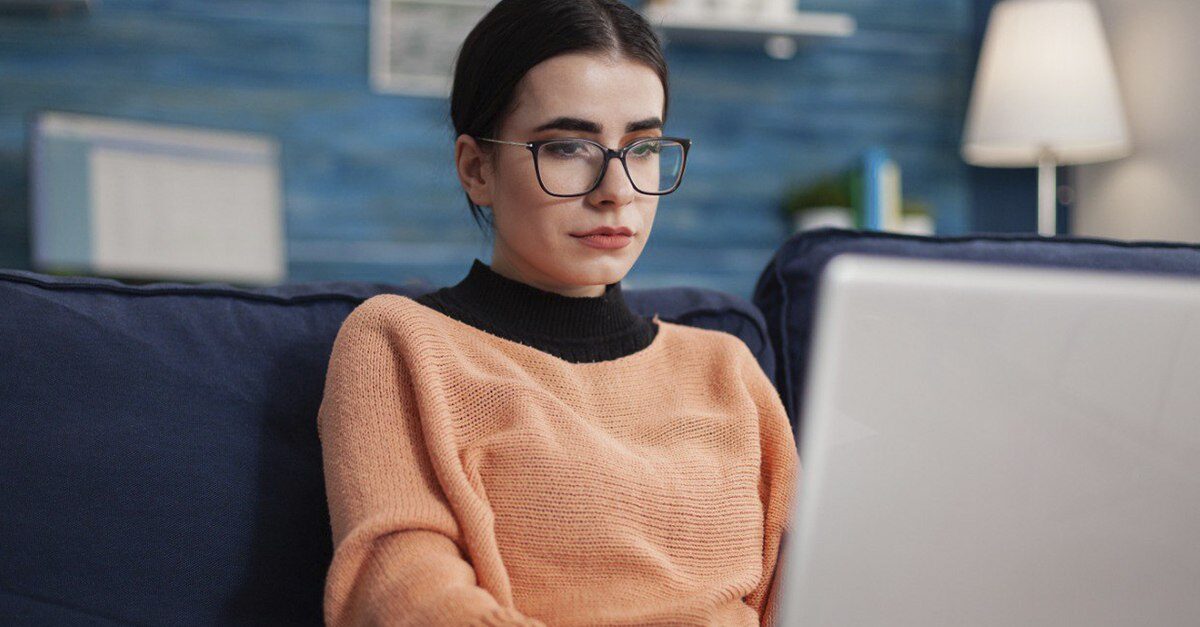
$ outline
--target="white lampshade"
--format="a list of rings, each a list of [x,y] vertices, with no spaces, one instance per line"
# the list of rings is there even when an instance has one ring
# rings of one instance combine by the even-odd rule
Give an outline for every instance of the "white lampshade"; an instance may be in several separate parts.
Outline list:
[[[962,153],[967,162],[980,166],[1019,167],[1036,165],[1045,150],[1058,164],[1076,164],[1103,161],[1126,156],[1132,148],[1112,62],[1097,7],[1089,0],[1005,0],[992,9],[975,79],[964,132]]]

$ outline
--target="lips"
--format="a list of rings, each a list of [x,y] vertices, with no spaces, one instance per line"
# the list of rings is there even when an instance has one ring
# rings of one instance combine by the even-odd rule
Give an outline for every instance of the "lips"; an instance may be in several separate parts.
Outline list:
[[[573,233],[572,235],[576,237],[585,237],[591,235],[619,235],[632,236],[632,231],[627,227],[618,227],[602,226],[587,232],[579,233]]]

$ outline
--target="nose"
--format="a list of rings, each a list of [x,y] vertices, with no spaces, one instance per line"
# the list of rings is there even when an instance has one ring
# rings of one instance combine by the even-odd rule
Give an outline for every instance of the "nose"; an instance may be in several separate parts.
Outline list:
[[[625,171],[619,158],[609,157],[608,166],[604,175],[597,188],[589,194],[589,201],[596,206],[614,206],[619,207],[631,203],[636,193],[637,193]]]

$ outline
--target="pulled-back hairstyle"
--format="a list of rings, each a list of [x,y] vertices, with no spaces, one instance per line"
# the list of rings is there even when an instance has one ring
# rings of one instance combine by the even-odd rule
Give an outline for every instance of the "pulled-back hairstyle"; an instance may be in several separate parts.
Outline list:
[[[457,57],[450,101],[450,115],[456,135],[493,137],[512,107],[517,85],[530,69],[545,60],[566,53],[595,53],[627,58],[645,64],[658,74],[664,88],[664,103],[662,118],[665,124],[669,97],[667,66],[661,50],[661,42],[648,23],[638,12],[619,0],[501,0],[481,20],[466,37]],[[467,195],[467,201],[475,221],[482,228],[493,223]]]

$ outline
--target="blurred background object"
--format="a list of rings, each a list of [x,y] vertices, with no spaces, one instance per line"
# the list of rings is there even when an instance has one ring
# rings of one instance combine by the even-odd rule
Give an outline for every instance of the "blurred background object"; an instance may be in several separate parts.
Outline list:
[[[780,59],[789,59],[795,56],[801,42],[807,43],[817,38],[832,37],[848,37],[854,34],[857,27],[854,17],[844,12],[798,10],[795,0],[649,0],[644,7],[644,13],[650,23],[656,27],[666,42],[700,42],[710,44],[749,44],[762,47],[769,57]]]
[[[460,44],[474,26],[496,2],[492,0],[370,0],[370,59],[372,88],[377,92],[416,96],[448,97],[451,91],[455,58]]]
[[[1131,144],[1113,65],[1098,12],[1091,0],[1005,0],[992,9],[968,111],[962,150],[966,160],[975,165],[999,167],[1039,167],[1038,233],[1042,235],[1056,235],[1057,169],[1059,164],[1082,164],[1116,159],[1131,153]]]
[[[785,193],[782,209],[794,232],[826,227],[887,231],[933,235],[934,229],[931,212],[926,203],[903,198],[902,176],[899,166],[882,147],[874,146],[867,149],[861,157],[840,172],[827,175],[808,185],[796,184]]]
[[[30,168],[33,269],[44,273],[101,275],[135,281],[155,280],[222,281],[245,285],[273,285],[287,278],[277,141],[267,137],[133,122],[58,112],[42,112],[33,120]]]

